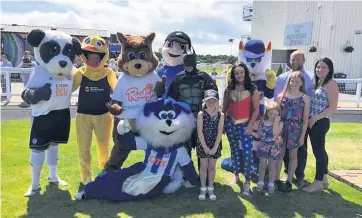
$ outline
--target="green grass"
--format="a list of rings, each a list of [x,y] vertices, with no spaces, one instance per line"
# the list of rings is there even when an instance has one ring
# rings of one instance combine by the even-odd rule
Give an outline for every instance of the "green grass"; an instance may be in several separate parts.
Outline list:
[[[35,195],[29,199],[22,196],[31,182],[29,158],[30,152],[27,145],[30,121],[3,121],[2,125],[1,164],[1,203],[2,208],[1,217],[59,217],[63,218],[74,217],[193,217],[312,217],[355,217],[362,212],[362,194],[349,186],[331,178],[331,188],[323,193],[309,194],[299,191],[287,194],[276,193],[272,196],[262,196],[256,193],[249,197],[240,196],[240,188],[236,185],[229,186],[228,182],[231,178],[231,174],[220,169],[220,159],[217,164],[216,193],[219,199],[215,202],[207,201],[201,202],[197,200],[198,188],[187,189],[183,188],[174,194],[136,202],[125,202],[121,203],[95,200],[83,201],[74,201],[73,197],[77,190],[80,178],[75,135],[75,126],[73,121],[69,144],[60,146],[60,157],[59,174],[64,180],[69,182],[71,186],[59,189],[53,186],[48,186],[47,182],[48,170],[45,163],[41,176],[41,195]],[[361,168],[362,146],[361,140],[362,136],[362,124],[332,124],[328,134],[327,147],[329,154],[330,168],[338,169]],[[312,180],[314,173],[314,159],[310,146],[308,164],[306,172],[308,181]],[[134,151],[125,164],[127,166],[143,158],[144,152],[140,151]],[[93,158],[92,165],[94,174],[98,173],[95,144],[92,145]],[[230,154],[227,138],[223,137],[223,158]]]

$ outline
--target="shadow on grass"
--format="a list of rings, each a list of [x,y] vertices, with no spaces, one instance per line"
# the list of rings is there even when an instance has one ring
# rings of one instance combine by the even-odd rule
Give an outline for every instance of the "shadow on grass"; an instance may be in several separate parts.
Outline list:
[[[330,189],[323,192],[315,193],[307,193],[300,189],[296,189],[290,193],[282,193],[277,191],[271,195],[264,195],[259,193],[255,190],[252,198],[246,199],[251,203],[260,211],[264,213],[269,217],[295,217],[297,214],[301,217],[315,217],[318,215],[325,217],[357,217],[357,215],[362,213],[362,207],[359,205],[345,199],[338,193]]]
[[[130,202],[116,202],[100,200],[88,200],[78,201],[72,200],[72,196],[68,190],[61,190],[56,186],[52,186],[48,185],[44,193],[31,196],[27,205],[27,214],[20,217],[22,218],[43,217],[78,217],[82,215],[93,217],[146,217],[150,217],[154,218],[161,217],[181,217],[202,214],[206,214],[212,217],[244,217],[246,213],[246,209],[239,198],[240,194],[235,192],[231,186],[215,183],[215,193],[218,198],[216,201],[207,200],[203,201],[198,200],[199,188],[197,187],[187,189],[182,188],[173,194],[163,195],[153,198]]]

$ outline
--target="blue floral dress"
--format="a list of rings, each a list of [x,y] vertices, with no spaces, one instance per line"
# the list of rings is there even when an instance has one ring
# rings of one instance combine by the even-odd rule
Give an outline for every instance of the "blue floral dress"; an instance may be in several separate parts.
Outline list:
[[[287,148],[291,150],[299,147],[298,142],[302,132],[303,120],[304,106],[305,104],[304,99],[304,95],[302,96],[294,99],[286,97],[286,96],[283,97],[281,103],[281,119],[284,123],[284,126],[282,136]]]

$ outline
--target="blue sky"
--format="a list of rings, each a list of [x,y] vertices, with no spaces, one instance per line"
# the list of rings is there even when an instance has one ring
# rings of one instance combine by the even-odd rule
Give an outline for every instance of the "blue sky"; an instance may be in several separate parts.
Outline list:
[[[252,2],[250,1],[225,1],[207,0],[171,1],[153,0],[131,1],[81,0],[55,0],[33,1],[7,1],[1,0],[1,23],[14,23],[21,24],[86,28],[105,29],[112,33],[119,31],[129,34],[146,34],[149,32],[156,32],[156,37],[154,44],[155,49],[162,46],[164,40],[167,35],[173,31],[178,30],[186,32],[190,37],[194,45],[196,52],[200,54],[230,54],[230,45],[227,40],[234,37],[233,52],[234,56],[237,51],[237,46],[241,35],[250,34],[250,23],[242,21],[242,7]]]

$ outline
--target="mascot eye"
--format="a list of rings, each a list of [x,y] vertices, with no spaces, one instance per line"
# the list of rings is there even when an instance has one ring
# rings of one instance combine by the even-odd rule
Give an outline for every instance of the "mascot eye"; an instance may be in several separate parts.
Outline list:
[[[142,52],[139,53],[139,59],[144,60],[148,59],[147,58],[147,54],[146,53],[142,51]]]
[[[162,119],[168,119],[168,113],[164,111],[162,111],[159,113],[159,117]]]
[[[50,53],[52,54],[56,54],[58,52],[59,48],[56,46],[50,48]]]
[[[97,41],[96,44],[98,47],[101,47],[105,44],[101,41]]]
[[[185,50],[186,46],[182,44],[180,44],[180,46],[181,50]]]
[[[73,53],[73,49],[72,48],[68,48],[67,51],[68,55],[74,54]]]
[[[171,42],[170,41],[167,45],[168,48],[172,48],[173,47],[173,43]]]
[[[90,42],[90,38],[88,38],[84,41],[86,45],[87,44],[90,44],[91,40]]]
[[[167,119],[174,119],[175,117],[175,112],[171,111],[167,113]]]
[[[136,57],[135,53],[131,52],[129,53],[128,54],[128,58],[129,60],[133,60],[137,58]]]
[[[257,62],[261,62],[261,57],[257,58],[254,60]]]
[[[248,62],[252,62],[254,60],[251,58],[246,58],[247,63]]]

